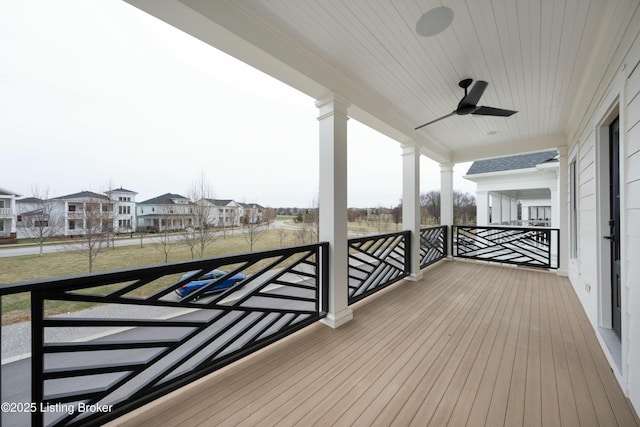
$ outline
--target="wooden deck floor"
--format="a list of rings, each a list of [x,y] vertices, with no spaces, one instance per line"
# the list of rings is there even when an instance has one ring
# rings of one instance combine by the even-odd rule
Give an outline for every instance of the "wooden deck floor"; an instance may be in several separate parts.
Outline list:
[[[518,426],[522,425],[565,426],[636,426],[640,423],[624,396],[597,342],[593,331],[567,279],[548,273],[456,261],[442,262],[428,270],[422,281],[400,283],[354,306],[354,320],[336,330],[317,324],[281,342],[117,420],[112,424],[132,426],[317,425]]]

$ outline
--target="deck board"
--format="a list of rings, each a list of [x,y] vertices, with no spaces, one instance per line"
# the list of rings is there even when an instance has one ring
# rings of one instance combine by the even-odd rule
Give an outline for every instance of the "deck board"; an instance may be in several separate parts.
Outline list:
[[[610,369],[589,323],[568,280],[551,273],[458,261],[439,263],[424,271],[424,278],[417,282],[402,282],[354,305],[354,320],[336,330],[317,324],[192,384],[174,392],[111,423],[125,426],[292,425],[358,425],[509,426],[518,425],[569,426],[573,425],[632,426],[640,424]]]

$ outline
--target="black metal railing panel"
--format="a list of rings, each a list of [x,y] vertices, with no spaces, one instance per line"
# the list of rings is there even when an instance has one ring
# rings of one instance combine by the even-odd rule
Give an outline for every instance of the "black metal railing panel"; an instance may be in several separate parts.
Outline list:
[[[437,226],[426,228],[420,230],[420,267],[424,268],[438,261],[447,257],[447,226]]]
[[[463,258],[540,268],[555,269],[559,268],[559,229],[538,227],[528,228],[521,227],[465,226],[454,226],[452,236],[453,256]]]
[[[348,240],[349,254],[348,262],[349,266],[349,296],[348,303],[352,304],[407,276],[410,271],[409,258],[410,246],[410,230],[402,232],[371,236]]]
[[[100,425],[247,355],[324,317],[327,310],[327,273],[328,243],[318,244],[211,259],[5,286],[0,288],[1,294],[31,292],[32,309],[31,401],[39,408],[53,408],[51,412],[34,411],[31,425]],[[89,303],[97,307],[86,312],[89,316],[45,316],[47,305],[59,301]],[[77,342],[58,337],[54,330],[99,327],[111,331],[98,338]],[[214,270],[224,272],[211,280],[193,281]],[[190,285],[197,285],[191,292],[186,293]]]

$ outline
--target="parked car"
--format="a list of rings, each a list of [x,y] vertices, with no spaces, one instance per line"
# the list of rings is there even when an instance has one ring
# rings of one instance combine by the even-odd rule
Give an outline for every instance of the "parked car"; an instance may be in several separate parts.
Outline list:
[[[215,269],[199,277],[195,280],[189,282],[175,290],[177,294],[183,297],[201,288],[219,280],[229,273],[222,270]],[[229,277],[224,280],[219,282],[214,286],[210,288],[205,292],[205,294],[219,292],[234,286],[246,278],[245,273],[238,273],[230,277]],[[197,274],[197,272],[193,271],[183,275],[180,280],[186,279]]]

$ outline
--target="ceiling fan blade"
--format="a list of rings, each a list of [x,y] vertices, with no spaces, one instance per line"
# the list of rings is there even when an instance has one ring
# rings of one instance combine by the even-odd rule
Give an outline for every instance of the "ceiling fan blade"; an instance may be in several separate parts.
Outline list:
[[[422,128],[426,126],[439,121],[446,118],[456,114],[456,111],[453,111],[453,112],[434,120],[419,126],[414,129],[415,130],[421,129]]]
[[[518,112],[516,111],[497,108],[492,107],[480,106],[471,114],[478,115],[493,116],[508,117]]]
[[[475,82],[473,86],[467,95],[460,101],[459,106],[467,105],[471,105],[475,106],[478,102],[485,90],[488,85],[489,84],[485,81],[480,80]]]

